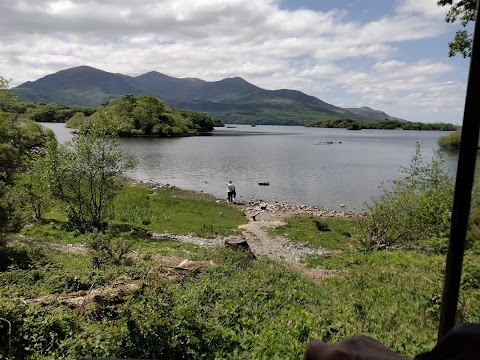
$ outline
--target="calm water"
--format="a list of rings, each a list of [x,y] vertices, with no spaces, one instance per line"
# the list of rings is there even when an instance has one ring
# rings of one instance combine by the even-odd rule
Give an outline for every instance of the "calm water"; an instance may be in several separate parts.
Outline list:
[[[348,210],[361,210],[365,201],[378,194],[378,187],[382,181],[392,180],[400,176],[399,166],[408,164],[416,142],[421,144],[425,157],[430,158],[433,149],[439,149],[435,141],[446,132],[431,131],[406,131],[372,130],[350,131],[342,129],[328,129],[275,126],[239,126],[233,129],[219,128],[210,136],[168,139],[144,138],[120,139],[122,149],[138,158],[138,167],[127,175],[139,180],[165,183],[186,189],[206,192],[219,197],[226,198],[225,180],[230,179],[235,183],[238,198],[247,200],[253,197],[257,199],[273,199],[339,209],[343,203]],[[68,140],[71,136],[63,124],[45,124],[54,130],[60,142]],[[453,170],[456,165],[456,154],[446,153],[447,165]],[[334,145],[315,145],[327,141],[334,141]],[[259,186],[258,182],[269,182],[271,186]]]

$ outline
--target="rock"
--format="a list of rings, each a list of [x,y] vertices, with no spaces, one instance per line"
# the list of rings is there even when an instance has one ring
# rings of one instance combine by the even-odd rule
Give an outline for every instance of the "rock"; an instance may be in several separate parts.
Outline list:
[[[206,261],[193,261],[186,259],[176,266],[177,269],[181,269],[198,270],[209,268],[213,267],[215,265],[213,261],[212,260]]]
[[[236,251],[241,251],[245,252],[253,259],[255,259],[255,256],[252,251],[247,241],[243,238],[228,238],[230,239],[225,239],[225,243],[224,243],[226,247]]]

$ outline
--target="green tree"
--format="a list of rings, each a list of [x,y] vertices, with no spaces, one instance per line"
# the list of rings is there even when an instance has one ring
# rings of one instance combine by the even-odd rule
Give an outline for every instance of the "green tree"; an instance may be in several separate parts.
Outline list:
[[[444,20],[448,23],[453,23],[458,20],[464,29],[469,22],[475,21],[476,17],[476,10],[477,0],[438,0],[437,2],[438,6],[448,6],[449,9]],[[473,35],[468,33],[467,30],[458,30],[456,33],[453,41],[449,43],[449,56],[454,56],[459,52],[464,58],[472,56],[471,55]]]
[[[215,126],[221,125],[217,123],[212,119],[205,114],[200,112],[191,111],[185,110],[180,110],[180,114],[191,121],[193,125],[193,129],[200,132],[208,132],[213,130]]]
[[[134,120],[135,128],[141,130],[145,134],[151,134],[153,128],[157,123],[161,122],[162,116],[165,110],[165,107],[162,101],[152,95],[141,95],[138,99],[136,103],[132,113]]]
[[[115,134],[99,122],[88,128],[80,129],[71,142],[50,148],[48,155],[49,167],[49,176],[53,195],[65,203],[65,212],[71,224],[81,232],[104,228],[108,213],[108,207],[116,194],[123,184],[122,176],[126,170],[133,167],[133,159],[125,157],[115,140]],[[105,113],[102,114],[105,119],[104,125],[110,123]]]
[[[18,113],[12,112],[6,112],[1,109],[15,109],[18,99],[10,93],[7,80],[0,76],[0,103],[2,106],[0,110],[0,238],[4,238],[7,233],[18,230],[25,222],[28,218],[25,211],[25,197],[20,188],[15,185],[19,174],[26,171],[32,164],[35,157],[43,154],[44,147],[47,142],[55,140],[53,132],[30,120],[21,118]]]
[[[48,171],[48,163],[46,158],[42,156],[38,156],[35,160],[24,174],[19,178],[18,183],[22,190],[26,202],[30,207],[34,217],[37,220],[41,219],[44,214],[51,209],[53,202],[49,184]]]
[[[68,128],[72,128],[77,129],[86,122],[86,118],[84,113],[80,112],[76,112],[66,123],[65,126]]]

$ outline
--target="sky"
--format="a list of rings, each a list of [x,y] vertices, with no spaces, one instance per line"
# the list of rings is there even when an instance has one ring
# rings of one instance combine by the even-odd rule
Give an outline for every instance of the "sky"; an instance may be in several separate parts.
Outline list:
[[[193,77],[211,81],[238,76],[263,89],[296,89],[339,107],[358,107],[367,106],[410,121],[462,123],[469,60],[459,56],[448,58],[448,43],[460,25],[444,23],[446,9],[436,6],[436,0],[135,0],[0,0],[0,76],[11,80],[12,87],[67,68],[86,65],[110,72],[137,76],[153,70],[175,77]]]

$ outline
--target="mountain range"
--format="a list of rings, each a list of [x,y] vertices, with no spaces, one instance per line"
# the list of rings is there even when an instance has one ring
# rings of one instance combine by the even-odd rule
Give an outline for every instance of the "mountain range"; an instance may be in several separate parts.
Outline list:
[[[228,78],[218,81],[209,82],[196,78],[177,78],[153,71],[136,77],[108,72],[87,66],[81,66],[59,71],[34,81],[28,81],[16,87],[15,92],[21,100],[96,107],[115,98],[128,94],[138,95],[143,94],[151,94],[158,97],[167,104],[179,108],[203,112],[226,123],[294,125],[303,125],[309,122],[326,119],[350,118],[356,120],[371,120],[398,119],[383,112],[366,107],[358,108],[341,108],[299,91],[286,89],[276,90],[267,90],[256,86],[239,77]]]

